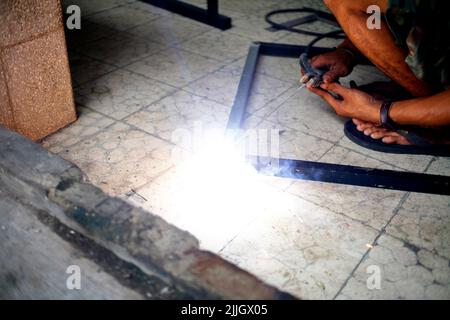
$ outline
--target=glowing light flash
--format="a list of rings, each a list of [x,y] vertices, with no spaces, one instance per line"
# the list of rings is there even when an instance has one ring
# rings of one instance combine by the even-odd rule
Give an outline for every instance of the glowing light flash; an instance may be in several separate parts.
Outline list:
[[[242,153],[238,149],[232,139],[228,139],[223,136],[211,137],[181,165],[177,181],[177,190],[171,194],[177,213],[177,225],[191,232],[201,240],[213,243],[222,239],[241,226],[243,226],[262,213],[275,198],[276,190],[263,182],[255,169],[245,161]]]

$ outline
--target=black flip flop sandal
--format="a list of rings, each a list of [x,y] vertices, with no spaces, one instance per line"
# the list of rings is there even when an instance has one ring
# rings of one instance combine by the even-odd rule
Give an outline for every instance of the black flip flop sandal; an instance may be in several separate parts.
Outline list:
[[[450,157],[450,145],[436,144],[431,144],[419,135],[411,131],[409,131],[398,129],[396,131],[414,144],[410,145],[386,144],[379,140],[374,139],[369,136],[364,135],[364,133],[358,130],[352,120],[346,122],[344,130],[346,136],[353,142],[365,148],[376,151],[397,154],[405,154],[428,155]]]

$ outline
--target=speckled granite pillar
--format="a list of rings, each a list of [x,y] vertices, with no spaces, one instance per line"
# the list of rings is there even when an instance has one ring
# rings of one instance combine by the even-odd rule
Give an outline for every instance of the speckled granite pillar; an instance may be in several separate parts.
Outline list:
[[[76,118],[64,32],[64,28],[61,9],[59,0],[0,0],[0,19],[2,25],[0,29],[0,124],[20,133],[34,140],[38,140],[73,122]]]

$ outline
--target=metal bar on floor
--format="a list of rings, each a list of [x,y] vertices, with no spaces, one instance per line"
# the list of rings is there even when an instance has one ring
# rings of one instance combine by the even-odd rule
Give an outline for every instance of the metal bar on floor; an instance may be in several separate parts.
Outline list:
[[[366,187],[378,188],[396,190],[445,195],[450,195],[450,177],[437,175],[400,171],[369,168],[345,165],[300,160],[284,159],[275,159],[264,157],[250,157],[250,161],[260,173],[274,176],[294,179],[324,182]]]
[[[258,43],[253,43],[250,47],[239,84],[238,88],[229,118],[227,126],[227,129],[237,129],[241,128],[242,123],[245,116],[250,92],[253,81],[255,71],[257,66],[260,49],[261,45]]]

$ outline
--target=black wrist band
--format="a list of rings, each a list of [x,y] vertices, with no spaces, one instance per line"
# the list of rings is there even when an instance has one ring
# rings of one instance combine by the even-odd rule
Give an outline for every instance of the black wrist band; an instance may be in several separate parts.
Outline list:
[[[393,103],[392,101],[384,101],[381,106],[380,111],[380,118],[381,126],[389,130],[391,130],[395,131],[396,129],[396,125],[394,121],[390,118],[389,113]]]

